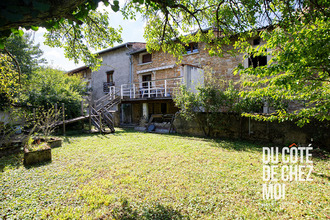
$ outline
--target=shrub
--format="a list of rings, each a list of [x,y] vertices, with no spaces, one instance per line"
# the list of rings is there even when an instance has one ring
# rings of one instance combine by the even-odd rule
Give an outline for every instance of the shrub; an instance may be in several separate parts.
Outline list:
[[[72,118],[76,117],[80,115],[80,102],[83,98],[82,97],[85,92],[86,88],[85,84],[79,77],[75,76],[70,76],[66,75],[63,71],[58,70],[48,67],[46,68],[41,68],[34,72],[30,79],[26,82],[26,86],[27,90],[23,93],[22,98],[23,103],[43,108],[48,109],[57,103],[59,107],[61,107],[61,103],[65,103],[66,118]]]

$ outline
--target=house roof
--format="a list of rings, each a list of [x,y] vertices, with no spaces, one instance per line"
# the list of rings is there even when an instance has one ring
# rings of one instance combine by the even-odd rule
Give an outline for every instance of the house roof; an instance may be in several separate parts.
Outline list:
[[[126,42],[128,43],[121,44],[114,47],[108,48],[100,51],[95,54],[97,54],[99,55],[112,51],[125,47],[129,46],[133,46],[135,44],[145,44],[143,45],[147,44],[143,42]],[[77,68],[66,72],[68,74],[72,74],[85,70],[90,68],[86,66],[82,66]],[[133,51],[140,50],[142,50],[139,48],[135,50],[133,48]],[[143,51],[146,48],[142,48]]]
[[[84,70],[86,70],[90,68],[86,66],[82,66],[77,68],[66,72],[68,74],[74,74]]]
[[[143,52],[147,51],[146,48],[141,48],[143,49],[140,49],[133,51],[130,53],[131,55]]]
[[[148,51],[147,50],[146,48],[141,48],[143,49],[139,49],[131,52],[130,54],[132,55],[144,52]],[[274,27],[271,25],[266,25],[268,26],[263,26],[256,29],[256,31],[258,31],[259,32],[269,28],[271,29]],[[199,30],[183,35],[186,36],[193,35],[197,33],[198,33]],[[205,28],[200,31],[205,32],[206,32],[212,29],[212,28],[215,29],[212,27],[207,27],[209,28]],[[230,37],[235,37],[238,35],[236,34],[235,34]],[[178,40],[177,39],[177,38],[173,38],[172,41]]]
[[[120,45],[118,45],[114,47],[108,48],[104,50],[102,50],[96,53],[97,54],[99,55],[112,51],[125,47],[134,45],[135,44],[146,44],[142,42],[128,42]]]

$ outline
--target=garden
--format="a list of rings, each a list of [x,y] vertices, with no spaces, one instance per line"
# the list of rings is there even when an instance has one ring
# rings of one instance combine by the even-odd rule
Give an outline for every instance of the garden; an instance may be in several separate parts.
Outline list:
[[[71,133],[63,137],[62,147],[52,148],[52,161],[29,166],[23,166],[23,153],[2,157],[0,161],[1,178],[0,211],[2,219],[58,219],[325,219],[330,217],[329,200],[330,161],[327,154],[314,149],[312,153],[313,169],[311,177],[314,181],[290,181],[286,183],[286,197],[280,200],[270,199],[263,199],[263,153],[262,148],[269,145],[236,141],[212,139],[179,135],[140,133],[133,130],[116,128],[116,133],[104,135]]]

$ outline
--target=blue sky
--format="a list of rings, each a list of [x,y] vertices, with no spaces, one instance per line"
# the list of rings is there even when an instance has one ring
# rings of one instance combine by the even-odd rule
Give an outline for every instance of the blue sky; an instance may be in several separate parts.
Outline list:
[[[143,37],[144,25],[144,20],[139,16],[136,21],[132,20],[124,20],[120,12],[114,13],[112,10],[110,13],[110,23],[112,27],[119,27],[119,24],[123,28],[122,35],[123,43],[128,42],[145,42]],[[48,62],[48,65],[67,71],[74,69],[85,64],[79,63],[77,66],[74,62],[64,57],[64,53],[63,49],[59,48],[51,48],[43,44],[44,39],[43,34],[47,31],[41,27],[35,34],[35,43],[40,43],[40,47],[44,53],[43,58],[46,58]]]

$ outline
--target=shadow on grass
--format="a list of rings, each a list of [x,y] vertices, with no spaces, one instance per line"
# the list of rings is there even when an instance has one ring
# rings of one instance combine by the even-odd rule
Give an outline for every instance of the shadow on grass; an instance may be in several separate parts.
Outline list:
[[[262,147],[277,147],[282,148],[286,146],[279,146],[278,144],[270,143],[263,141],[254,141],[242,140],[226,138],[214,138],[202,136],[198,136],[186,134],[182,134],[174,133],[176,134],[168,133],[162,133],[164,134],[154,133],[142,132],[134,130],[134,128],[116,128],[115,133],[108,134],[92,133],[87,133],[80,131],[68,131],[66,136],[61,136],[66,143],[71,143],[70,138],[81,137],[97,136],[102,139],[110,139],[112,135],[122,135],[136,133],[161,135],[167,137],[190,140],[202,141],[208,143],[213,147],[226,149],[228,150],[243,151],[247,151],[262,152]],[[312,157],[321,160],[329,160],[329,153],[323,150],[318,149],[314,149],[312,153]]]
[[[319,173],[315,173],[313,172],[312,174],[317,177],[327,179],[325,180],[330,181],[330,176],[320,173],[319,175]]]
[[[225,138],[217,138],[201,136],[197,136],[184,134],[179,134],[175,133],[177,134],[160,134],[162,135],[170,137],[174,137],[178,138],[194,140],[201,141],[208,143],[213,147],[222,148],[229,150],[244,151],[255,151],[262,152],[262,147],[265,146],[270,146],[273,144],[268,143],[252,141],[241,140]]]
[[[121,205],[113,208],[107,213],[98,218],[100,220],[110,219],[123,220],[160,220],[172,220],[174,219],[179,220],[183,220],[190,219],[189,216],[182,214],[178,211],[169,206],[165,206],[160,204],[154,204],[148,205],[146,204],[141,207],[131,206],[128,201],[124,200]]]
[[[52,163],[52,161],[44,161],[46,162],[41,162],[29,165],[25,165],[23,166],[27,169],[36,168],[48,165]]]
[[[13,154],[4,156],[0,158],[0,172],[3,172],[5,167],[15,168],[16,169],[22,166],[23,166],[23,162],[24,154],[21,152]]]

